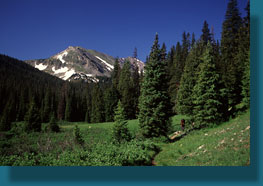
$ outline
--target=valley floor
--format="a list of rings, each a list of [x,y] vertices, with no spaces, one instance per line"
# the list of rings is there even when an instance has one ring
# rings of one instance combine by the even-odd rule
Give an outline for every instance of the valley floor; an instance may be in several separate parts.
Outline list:
[[[138,134],[139,125],[137,120],[132,120],[128,121],[128,127],[134,138],[132,141],[121,144],[115,144],[112,140],[112,136],[113,122],[92,124],[78,122],[70,123],[60,123],[61,133],[56,133],[46,132],[26,134],[18,130],[0,134],[0,144],[1,148],[0,155],[0,165],[19,166],[32,166],[36,165],[49,166],[122,166],[145,165],[149,166],[153,165],[158,166],[246,166],[250,164],[250,112],[248,111],[234,119],[233,119],[214,128],[197,130],[192,131],[175,139],[172,143],[165,142],[161,139],[147,140],[142,140]],[[173,116],[173,131],[180,131],[180,120],[187,117],[181,115]],[[74,129],[76,125],[79,127],[81,135],[84,141],[81,145],[77,143],[74,134]],[[21,121],[17,126],[24,124]]]

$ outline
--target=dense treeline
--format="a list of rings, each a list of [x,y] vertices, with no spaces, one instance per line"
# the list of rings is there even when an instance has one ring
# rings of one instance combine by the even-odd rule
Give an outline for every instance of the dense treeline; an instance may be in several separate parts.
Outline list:
[[[12,121],[27,121],[26,131],[38,131],[42,128],[38,124],[43,122],[48,123],[52,117],[58,120],[75,121],[83,121],[95,123],[109,121],[114,121],[115,110],[120,99],[122,108],[123,120],[139,118],[142,134],[146,137],[157,137],[161,135],[166,136],[169,131],[169,119],[172,114],[182,114],[189,115],[198,127],[207,126],[225,121],[234,116],[240,111],[249,107],[250,56],[249,35],[250,20],[249,15],[249,1],[246,9],[247,15],[242,18],[238,9],[236,0],[230,0],[223,23],[221,41],[215,40],[213,28],[209,29],[209,24],[204,20],[201,37],[197,39],[194,33],[183,32],[181,42],[177,42],[168,52],[164,42],[160,48],[157,34],[150,54],[146,61],[145,72],[139,72],[138,68],[132,69],[129,60],[121,68],[117,58],[110,78],[100,78],[99,83],[67,82],[44,73],[22,62],[4,55],[0,55],[0,108],[1,130],[6,131],[10,130]],[[133,57],[137,57],[137,48],[135,48]]]
[[[55,103],[58,98],[57,94],[59,89],[62,85],[63,81],[55,77],[53,77],[34,68],[22,62],[4,55],[0,55],[0,102],[1,124],[1,130],[9,130],[11,126],[11,121],[21,121],[26,119],[30,114],[36,110],[42,113],[42,115],[37,116],[45,121],[47,119],[46,115],[54,111],[56,107]],[[57,87],[56,89],[53,87]]]
[[[139,86],[140,76],[138,71],[131,71],[131,64],[127,61],[121,69],[117,61],[112,75],[112,79],[100,77],[100,83],[92,83],[88,84],[84,82],[66,82],[42,72],[28,65],[23,62],[4,55],[0,55],[0,98],[0,108],[1,130],[6,131],[11,129],[11,122],[18,121],[26,121],[34,125],[33,123],[48,123],[53,115],[59,120],[74,121],[99,122],[110,121],[114,121],[114,110],[117,105],[119,98],[123,103],[127,120],[136,118],[136,112],[138,106]],[[34,130],[38,131],[39,127],[33,127],[27,126],[28,130]]]
[[[237,113],[249,107],[249,75],[250,71],[249,67],[250,61],[249,27],[250,23],[249,12],[249,1],[246,8],[247,14],[243,19],[238,9],[236,0],[229,1],[222,28],[222,35],[220,41],[215,41],[213,29],[210,30],[208,24],[205,20],[202,29],[202,34],[198,40],[195,40],[193,33],[191,43],[190,40],[190,34],[183,34],[182,44],[177,43],[176,47],[173,46],[168,54],[168,60],[170,80],[169,85],[169,93],[174,104],[173,111],[175,113],[185,114],[193,117],[193,120],[201,125],[207,125],[210,123],[217,123],[221,120],[227,120],[231,117],[235,117]]]

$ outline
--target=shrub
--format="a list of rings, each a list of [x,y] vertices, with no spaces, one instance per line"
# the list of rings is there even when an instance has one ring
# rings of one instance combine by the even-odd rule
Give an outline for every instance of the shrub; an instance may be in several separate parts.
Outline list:
[[[115,111],[115,115],[114,120],[115,118],[115,123],[113,129],[113,136],[115,140],[119,143],[125,141],[130,141],[131,139],[131,135],[128,129],[127,125],[127,121],[125,119],[124,109],[120,101],[119,100],[117,107],[117,109]]]
[[[50,121],[49,124],[49,129],[53,132],[60,132],[60,128],[56,121],[55,116],[52,116]]]
[[[81,145],[85,144],[84,143],[84,142],[81,132],[80,134],[80,130],[78,126],[76,124],[74,130],[74,135],[76,143],[80,144]]]

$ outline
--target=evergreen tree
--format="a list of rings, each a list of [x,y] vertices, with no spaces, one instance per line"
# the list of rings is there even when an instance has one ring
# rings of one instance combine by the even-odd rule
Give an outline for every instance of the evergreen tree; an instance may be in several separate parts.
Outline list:
[[[205,47],[209,41],[210,43],[211,41],[211,35],[207,21],[204,21],[203,27],[202,30],[201,40],[203,43]]]
[[[180,88],[177,95],[176,100],[176,111],[181,114],[190,115],[192,115],[194,106],[193,101],[192,92],[193,94],[193,89],[196,83],[197,79],[197,77],[198,67],[201,62],[202,50],[203,46],[201,42],[197,42],[190,52],[187,58],[185,67],[184,72],[180,81]]]
[[[239,31],[242,24],[242,20],[240,16],[240,13],[237,6],[237,0],[230,0],[228,4],[222,31],[221,46],[222,68],[221,70],[224,83],[227,91],[227,95],[228,103],[225,103],[228,105],[229,115],[234,115],[235,111],[235,106],[240,103],[242,98],[241,93],[241,79],[240,75],[242,74],[240,71],[240,61],[236,60],[237,55],[239,46]]]
[[[139,72],[139,68],[137,64],[135,62],[135,67],[133,72],[132,75],[132,87],[133,99],[134,115],[132,115],[136,117],[138,115],[139,111],[138,105],[139,101],[140,91],[140,86],[141,78]]]
[[[160,51],[161,52],[160,56],[161,54],[161,61],[166,62],[167,57],[166,46],[164,42]]]
[[[91,122],[91,118],[92,104],[91,94],[91,90],[89,86],[87,86],[86,97],[86,105],[87,105],[86,109],[85,118],[85,122],[91,123],[89,122]]]
[[[121,71],[119,85],[118,84],[119,88],[118,89],[121,96],[121,100],[124,110],[126,119],[134,119],[136,118],[135,114],[135,107],[134,102],[135,92],[133,92],[133,83],[131,75],[131,65],[129,61],[125,61],[125,62]]]
[[[242,94],[243,98],[242,102],[244,103],[245,108],[249,108],[250,106],[250,53],[249,51],[248,57],[245,62],[245,69],[243,74],[242,83]]]
[[[73,115],[72,112],[73,114],[72,101],[72,97],[73,96],[69,95],[66,100],[65,116],[65,120],[68,121],[73,121],[73,117],[71,116]]]
[[[19,103],[17,115],[17,121],[23,121],[24,117],[26,113],[26,98],[25,91],[21,91],[20,94]]]
[[[60,90],[60,94],[57,110],[57,118],[60,120],[64,120],[65,118],[66,101],[67,89],[67,85],[66,82],[63,86],[61,92]]]
[[[24,121],[25,119],[25,130],[28,132],[34,131],[35,132],[40,132],[41,130],[41,120],[39,111],[37,107],[36,108],[36,104],[34,98],[32,98],[32,101],[31,101],[29,109],[26,115]]]
[[[118,94],[117,89],[116,89],[112,86],[110,87],[105,90],[104,97],[105,113],[105,121],[108,122],[114,121],[114,109],[116,108],[118,101],[118,96],[117,96]]]
[[[139,115],[139,122],[142,134],[147,138],[157,137],[162,136],[167,136],[171,123],[170,117],[171,115],[171,106],[170,99],[167,92],[168,87],[167,82],[167,77],[166,64],[161,61],[161,53],[159,48],[158,39],[158,34],[156,34],[154,43],[152,47],[149,59],[145,67],[145,72],[143,81],[141,89],[141,93],[139,101],[139,106],[140,110]]]
[[[194,110],[193,115],[195,123],[195,126],[203,127],[204,126],[210,126],[218,123],[221,119],[222,113],[220,112],[220,108],[222,103],[220,102],[222,94],[220,88],[220,82],[219,75],[217,72],[214,59],[212,46],[208,42],[207,48],[202,57],[202,61],[203,61],[200,65],[200,71],[198,75],[198,79],[193,91],[193,96]]]
[[[96,84],[93,88],[92,90],[91,101],[92,105],[91,116],[91,122],[93,123],[104,122],[105,120],[105,114],[104,105],[103,94],[100,87]]]
[[[195,39],[195,35],[193,31],[192,35],[191,46],[192,49],[194,47],[196,40]]]
[[[171,78],[173,71],[170,69],[173,68],[174,64],[174,57],[176,49],[174,45],[173,45],[167,55],[167,68],[169,76],[169,80]],[[180,43],[179,44],[180,46]]]
[[[182,45],[178,42],[176,46],[176,49],[174,59],[174,69],[173,74],[171,79],[169,88],[169,92],[172,92],[171,97],[174,103],[177,95],[177,92],[180,86],[180,82],[184,69],[187,57],[189,53],[190,45],[190,35],[188,32],[186,35],[185,31],[183,34]]]
[[[116,89],[118,89],[118,86],[120,77],[121,69],[118,58],[117,57],[114,64],[114,68],[112,73],[111,76],[113,87]],[[118,97],[120,96],[118,95],[117,95]]]
[[[11,128],[11,113],[10,115],[11,110],[9,106],[7,105],[6,104],[4,111],[2,115],[2,118],[0,118],[1,119],[0,122],[0,131],[9,131]]]
[[[119,143],[123,141],[129,141],[131,139],[131,135],[128,129],[127,125],[127,121],[125,120],[125,116],[124,109],[122,105],[120,100],[119,99],[117,107],[115,111],[114,121],[115,121],[113,128],[113,136],[115,140]]]
[[[247,15],[244,19],[243,24],[243,26],[240,32],[240,41],[242,43],[239,48],[239,56],[238,60],[242,60],[244,65],[242,80],[242,94],[243,98],[242,102],[244,103],[246,109],[250,107],[250,1],[248,1],[247,5],[245,10],[247,11]],[[241,40],[242,37],[243,40]]]
[[[44,105],[42,117],[42,121],[44,122],[48,122],[50,120],[51,108],[51,92],[49,88],[46,92],[44,99]]]
[[[57,123],[55,116],[55,114],[53,113],[51,118],[49,122],[49,127],[52,132],[60,132],[60,128],[58,124]]]
[[[176,99],[180,84],[180,80],[183,72],[182,63],[181,61],[183,60],[182,57],[182,48],[179,42],[177,42],[177,43],[174,54],[173,59],[173,65],[171,65],[169,72],[169,78],[170,76],[168,92],[170,97],[171,97],[171,102],[174,104],[172,105],[175,106],[176,102]],[[173,108],[173,110],[174,114],[176,112],[175,107]]]
[[[75,143],[76,142],[78,144],[83,145],[84,144],[84,140],[79,128],[76,124],[74,130]]]

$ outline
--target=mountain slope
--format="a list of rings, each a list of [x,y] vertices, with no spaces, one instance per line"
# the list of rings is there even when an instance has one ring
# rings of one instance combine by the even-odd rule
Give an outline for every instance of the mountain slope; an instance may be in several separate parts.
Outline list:
[[[114,67],[115,58],[106,54],[93,50],[88,50],[81,47],[77,47],[69,46],[68,48],[61,52],[47,59],[29,60],[25,61],[25,62],[38,69],[45,72],[58,77],[64,80],[74,80],[83,79],[89,81],[98,82],[98,76],[110,77],[110,75]],[[131,63],[132,67],[135,67],[135,64],[138,65],[140,72],[144,67],[144,63],[137,59],[129,57],[130,58],[124,58],[118,59],[122,67],[123,62],[128,59]]]
[[[206,128],[199,130],[193,131],[184,136],[179,136],[175,142],[161,145],[161,152],[156,156],[154,161],[157,166],[246,166],[250,165],[250,109],[237,117],[227,122],[221,124],[213,128]],[[182,116],[178,115],[177,126],[179,127]]]
[[[55,95],[57,91],[61,88],[64,83],[61,79],[40,71],[27,64],[22,61],[0,54],[0,119],[4,110],[12,110],[12,113],[10,117],[11,121],[17,120],[22,120],[27,110],[30,103],[33,99],[40,105],[44,94],[48,89]]]

